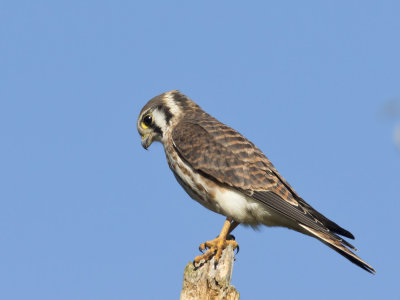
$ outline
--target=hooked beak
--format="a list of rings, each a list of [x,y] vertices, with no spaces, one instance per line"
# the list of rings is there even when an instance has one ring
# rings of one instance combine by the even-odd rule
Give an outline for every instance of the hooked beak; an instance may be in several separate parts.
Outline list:
[[[151,144],[152,143],[150,134],[145,135],[141,136],[141,143],[143,147],[143,148],[147,150],[148,148]]]

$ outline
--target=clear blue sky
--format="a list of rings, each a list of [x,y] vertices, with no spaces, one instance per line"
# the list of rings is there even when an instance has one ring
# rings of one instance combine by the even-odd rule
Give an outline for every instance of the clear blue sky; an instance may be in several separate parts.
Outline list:
[[[360,256],[377,269],[377,276],[368,274],[316,240],[282,228],[256,231],[240,227],[234,232],[241,249],[235,264],[233,283],[245,299],[399,299],[399,267],[400,153],[394,144],[392,135],[398,119],[384,117],[381,112],[386,103],[400,98],[400,1],[253,1],[88,1],[0,1],[0,299],[69,299],[178,299],[184,266],[198,254],[198,244],[219,234],[224,218],[205,209],[188,197],[169,172],[161,144],[154,144],[149,151],[143,151],[136,129],[136,116],[148,99],[167,90],[179,89],[196,101],[207,111],[239,131],[260,147],[301,196],[317,209],[353,233]]]

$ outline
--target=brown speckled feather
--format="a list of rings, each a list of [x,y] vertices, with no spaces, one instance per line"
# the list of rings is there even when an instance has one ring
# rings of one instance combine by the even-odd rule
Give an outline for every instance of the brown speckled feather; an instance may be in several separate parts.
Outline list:
[[[278,172],[265,155],[253,144],[236,131],[222,123],[198,108],[183,119],[176,126],[172,133],[172,137],[175,148],[184,160],[190,164],[192,168],[221,183],[242,191],[254,199],[261,202],[291,219],[325,232],[337,233],[350,238],[354,238],[352,234],[316,211],[302,199]]]
[[[220,182],[242,190],[266,190],[276,183],[277,178],[272,173],[263,163],[262,157],[258,156],[253,145],[231,129],[227,129],[220,125],[215,123],[218,127],[212,127],[209,121],[205,126],[194,121],[182,121],[175,129],[172,135],[174,143],[180,153],[190,164],[194,169],[199,170],[212,177]],[[252,155],[255,159],[251,160]]]

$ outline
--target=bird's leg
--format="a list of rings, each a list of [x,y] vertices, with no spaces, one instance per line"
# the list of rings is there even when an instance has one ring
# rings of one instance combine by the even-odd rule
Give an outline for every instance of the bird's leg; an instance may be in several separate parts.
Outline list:
[[[229,240],[235,240],[235,236],[230,233],[233,231],[239,224],[240,226],[240,223],[234,220],[235,221],[232,221],[229,229],[228,234],[226,239]],[[239,246],[238,244],[236,250],[238,254],[239,252]]]
[[[240,225],[240,223],[236,221],[232,221],[232,222],[229,229],[228,234],[228,235],[231,234],[232,231],[239,225]]]
[[[220,235],[215,239],[204,243],[199,246],[199,250],[204,250],[208,248],[208,250],[202,255],[195,257],[194,262],[198,263],[202,260],[208,260],[215,254],[216,263],[218,263],[224,249],[229,245],[233,245],[234,249],[238,247],[238,243],[234,240],[226,240],[227,236],[238,224],[237,224],[229,218],[227,218],[221,231]],[[231,225],[233,226],[231,230]]]

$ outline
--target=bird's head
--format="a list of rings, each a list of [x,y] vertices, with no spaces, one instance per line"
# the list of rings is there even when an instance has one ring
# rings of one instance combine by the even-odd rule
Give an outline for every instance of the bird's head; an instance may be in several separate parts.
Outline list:
[[[155,141],[162,142],[164,138],[168,135],[176,124],[182,119],[184,115],[199,106],[175,89],[152,98],[143,108],[140,113],[137,122],[137,127],[138,131],[141,136],[141,140],[142,146],[146,149]]]

